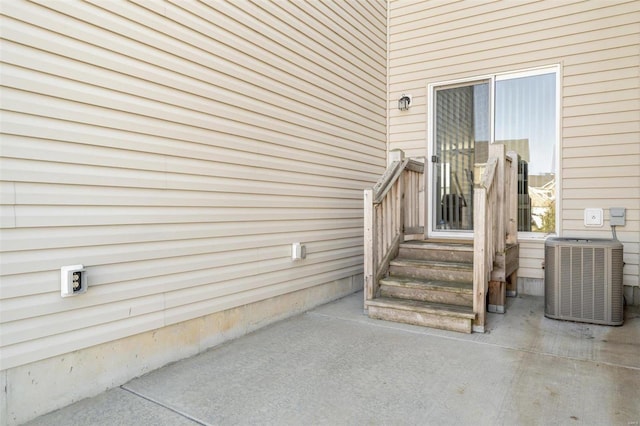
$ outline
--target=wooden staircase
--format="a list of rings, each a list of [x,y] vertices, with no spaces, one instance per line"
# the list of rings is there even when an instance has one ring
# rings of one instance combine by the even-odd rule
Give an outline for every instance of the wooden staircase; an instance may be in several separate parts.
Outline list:
[[[473,242],[438,242],[417,240],[400,243],[398,256],[390,264],[388,276],[379,280],[378,296],[367,302],[368,315],[373,318],[467,333],[471,333],[473,321],[477,317],[473,310]]]
[[[504,299],[507,285],[514,285],[517,278],[519,252],[517,238],[517,155],[513,152],[505,153],[504,144],[490,144],[487,164],[479,165],[484,170],[479,181],[474,184],[473,199],[473,241],[433,240],[421,240],[425,235],[427,177],[425,171],[425,159],[407,159],[402,151],[394,150],[389,153],[389,166],[373,188],[364,190],[364,305],[369,317],[462,332],[485,332],[486,312],[504,312]]]

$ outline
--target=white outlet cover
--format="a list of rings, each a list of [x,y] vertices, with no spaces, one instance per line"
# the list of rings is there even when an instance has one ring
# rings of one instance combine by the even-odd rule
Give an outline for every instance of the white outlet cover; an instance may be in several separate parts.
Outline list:
[[[87,288],[86,272],[83,265],[79,264],[80,265],[75,265],[65,266],[61,267],[61,296],[64,297],[76,296],[82,294],[86,292]],[[80,286],[81,286],[79,290],[74,290],[73,279],[74,273],[79,273],[80,279]]]
[[[602,208],[588,208],[584,210],[584,225],[587,227],[602,227],[604,223],[603,219],[604,215]]]
[[[292,260],[301,260],[306,258],[306,246],[300,243],[293,243],[292,246],[291,252],[291,256]]]

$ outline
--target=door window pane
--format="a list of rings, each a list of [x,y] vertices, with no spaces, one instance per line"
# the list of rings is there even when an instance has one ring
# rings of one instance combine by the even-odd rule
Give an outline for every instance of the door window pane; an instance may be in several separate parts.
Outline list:
[[[477,161],[476,156],[477,143],[482,143],[486,146],[490,133],[490,111],[489,82],[439,89],[435,93],[436,114],[435,119],[435,176],[436,225],[438,229],[459,230],[473,230],[473,200],[474,166]]]
[[[555,233],[556,167],[555,161],[556,143],[556,73],[550,73],[525,77],[497,80],[495,86],[495,142],[505,144],[507,151],[513,150],[519,154],[518,231]]]

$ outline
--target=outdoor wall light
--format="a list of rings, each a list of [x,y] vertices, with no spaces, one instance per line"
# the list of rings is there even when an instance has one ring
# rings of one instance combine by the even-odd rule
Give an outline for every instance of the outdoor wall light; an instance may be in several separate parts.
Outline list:
[[[398,101],[398,109],[402,111],[408,110],[412,102],[412,96],[409,94],[403,94]]]

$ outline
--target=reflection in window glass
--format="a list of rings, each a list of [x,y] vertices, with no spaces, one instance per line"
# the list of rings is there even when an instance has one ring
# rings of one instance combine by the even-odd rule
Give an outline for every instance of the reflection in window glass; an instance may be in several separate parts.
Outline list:
[[[526,231],[550,233],[555,232],[555,218],[556,180],[555,176],[556,128],[556,73],[544,74],[496,81],[495,90],[495,142],[505,144],[507,151],[513,150],[519,154],[518,215],[519,231]]]
[[[489,83],[485,81],[461,86],[437,89],[435,99],[437,113],[435,118],[434,177],[434,205],[439,207],[435,210],[437,230],[473,230],[473,200],[474,176],[479,146],[483,146],[484,158],[482,162],[486,162],[487,143],[490,133],[490,110]]]

